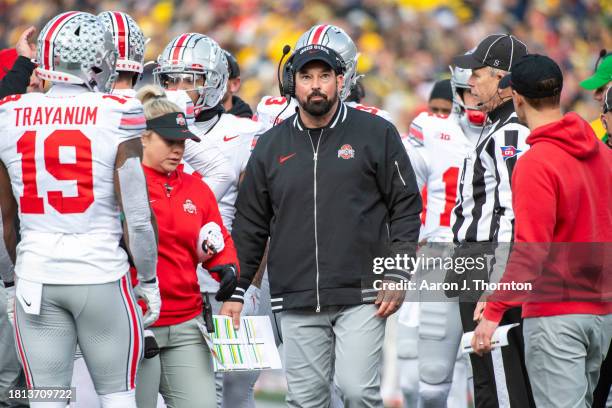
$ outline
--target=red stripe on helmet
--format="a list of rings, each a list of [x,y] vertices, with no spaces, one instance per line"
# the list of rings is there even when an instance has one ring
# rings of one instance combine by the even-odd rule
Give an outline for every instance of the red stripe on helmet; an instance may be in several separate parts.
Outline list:
[[[53,24],[49,29],[46,34],[44,40],[43,64],[43,68],[49,69],[53,69],[52,59],[52,55],[50,55],[51,39],[58,26],[68,18],[78,13],[79,12],[73,11],[74,12],[69,12],[59,17]],[[47,67],[44,67],[45,63],[47,64]]]
[[[316,29],[312,42],[312,44],[319,44],[320,39],[323,32],[328,26],[329,25],[321,25]]]
[[[117,12],[112,12],[113,16],[116,21],[117,29],[117,34],[116,32],[117,38],[118,50],[119,58],[126,59],[126,48],[127,50],[126,41],[127,38],[126,33],[126,24],[121,13]]]
[[[179,54],[181,48],[185,42],[185,40],[191,35],[189,34],[183,34],[178,40],[174,48],[172,55],[172,60],[174,61],[178,60]]]

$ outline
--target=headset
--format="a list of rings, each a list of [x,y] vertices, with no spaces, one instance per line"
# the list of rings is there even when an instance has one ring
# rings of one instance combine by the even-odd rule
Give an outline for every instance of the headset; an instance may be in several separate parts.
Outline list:
[[[609,52],[605,49],[601,49],[603,50],[600,50],[599,56],[595,64],[594,71],[594,72],[597,71],[598,68],[600,63],[605,59],[610,56],[612,56],[612,52]]]
[[[292,48],[288,45],[285,45],[283,49],[283,54],[279,62],[277,73],[280,94],[285,97],[288,102],[291,98],[295,98],[295,78],[296,72],[293,63],[294,58],[305,48],[311,47],[313,45],[308,45],[297,50],[291,55],[282,68],[282,79],[281,77],[280,70],[282,61]],[[346,66],[340,55],[334,50],[328,47],[317,45],[317,47],[325,48],[335,58],[337,67],[335,71],[336,75],[344,74],[346,70]]]

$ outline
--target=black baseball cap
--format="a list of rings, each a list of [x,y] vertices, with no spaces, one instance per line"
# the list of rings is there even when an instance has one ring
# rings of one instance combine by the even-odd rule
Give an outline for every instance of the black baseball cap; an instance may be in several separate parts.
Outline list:
[[[433,87],[429,97],[429,102],[433,99],[442,99],[447,100],[453,102],[452,88],[451,84],[450,79],[445,79],[436,82]]]
[[[541,98],[559,95],[561,92],[563,84],[563,76],[560,68],[555,61],[546,56],[537,54],[529,54],[520,58],[514,66],[512,72],[506,75],[499,83],[499,88],[505,88],[510,87],[518,93],[529,98]]]
[[[293,68],[296,72],[301,70],[308,62],[317,60],[325,63],[331,67],[337,74],[342,74],[344,69],[342,63],[342,61],[335,51],[325,46],[316,44],[312,44],[301,48],[295,51],[292,62]]]
[[[155,118],[146,120],[146,129],[154,131],[159,134],[162,138],[173,141],[190,139],[200,143],[201,139],[191,132],[188,128],[186,119],[184,114],[180,112],[171,112]]]
[[[487,66],[507,71],[511,71],[514,63],[521,57],[527,54],[527,48],[525,44],[512,35],[506,34],[495,34],[489,36],[482,40],[472,52],[454,57],[453,62],[457,67],[465,69],[478,69]]]
[[[222,50],[226,53],[225,54],[228,64],[229,75],[229,79],[232,79],[240,77],[240,69],[237,61],[235,57],[229,52],[225,50]]]
[[[612,86],[611,86],[606,89],[604,97],[603,113],[605,113],[612,112]]]

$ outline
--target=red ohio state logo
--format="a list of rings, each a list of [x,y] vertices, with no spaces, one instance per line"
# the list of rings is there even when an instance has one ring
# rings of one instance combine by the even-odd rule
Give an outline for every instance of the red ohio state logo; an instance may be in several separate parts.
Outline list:
[[[349,144],[343,144],[338,151],[338,158],[341,158],[346,160],[354,158],[355,152],[351,145]]]

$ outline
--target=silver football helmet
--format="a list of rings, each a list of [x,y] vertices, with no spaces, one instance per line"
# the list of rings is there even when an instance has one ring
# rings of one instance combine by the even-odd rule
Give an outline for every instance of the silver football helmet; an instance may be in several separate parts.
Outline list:
[[[340,95],[341,100],[345,100],[349,96],[351,89],[356,82],[358,78],[356,70],[359,54],[353,41],[344,30],[336,26],[323,24],[325,25],[315,25],[301,35],[296,44],[296,50],[308,45],[315,44],[323,45],[332,49],[338,53],[342,58],[346,68],[344,75],[344,84],[341,90]]]
[[[114,11],[106,11],[99,14],[98,17],[112,35],[116,47],[118,52],[118,59],[116,65],[117,71],[126,71],[135,72],[141,74],[143,70],[145,46],[146,41],[143,32],[133,18],[126,13]]]
[[[476,106],[470,106],[465,104],[463,97],[464,93],[471,91],[468,82],[472,74],[472,70],[449,66],[451,73],[451,84],[453,100],[453,112],[462,119],[465,118],[467,122],[466,124],[473,128],[479,128],[483,126],[485,121],[485,114]]]
[[[109,92],[116,78],[115,66],[117,58],[117,53],[111,34],[97,17],[91,14],[83,12],[72,11],[60,14],[49,21],[40,33],[37,43],[37,74],[41,79],[54,82],[77,84],[83,84],[92,91]]]
[[[196,113],[202,110],[211,109],[219,104],[226,90],[229,75],[228,64],[224,52],[214,40],[204,35],[196,33],[188,33],[177,36],[169,43],[158,57],[157,66],[153,71],[155,83],[166,89],[172,88],[171,84],[189,77],[195,87],[186,91],[197,90],[199,97],[194,106]],[[204,86],[195,85],[198,76],[204,77]]]

